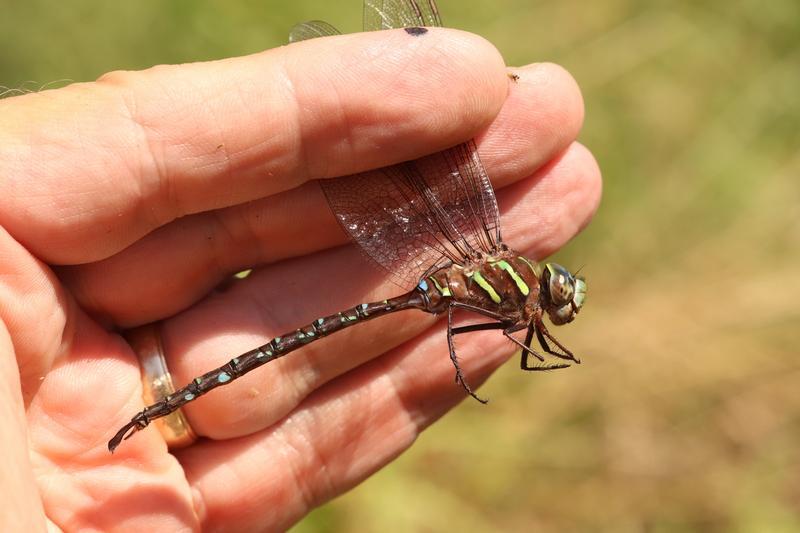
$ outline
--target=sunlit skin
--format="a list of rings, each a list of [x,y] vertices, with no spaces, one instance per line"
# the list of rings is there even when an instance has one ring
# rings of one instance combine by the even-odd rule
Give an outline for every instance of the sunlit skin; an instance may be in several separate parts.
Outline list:
[[[505,241],[528,257],[542,258],[560,248],[588,222],[600,199],[600,173],[590,153],[575,141],[584,115],[576,81],[556,65],[538,64],[512,69],[519,79],[513,83],[497,51],[483,39],[463,32],[436,29],[413,42],[405,32],[371,33],[301,43],[242,58],[111,74],[95,82],[0,101],[0,247],[2,251],[0,391],[0,531],[37,531],[49,526],[70,530],[285,529],[314,507],[363,480],[407,448],[421,431],[465,398],[455,385],[441,322],[428,315],[400,312],[332,337],[196,401],[184,410],[196,432],[206,438],[171,455],[155,429],[142,432],[111,456],[105,445],[122,420],[143,407],[137,360],[116,331],[161,319],[166,359],[176,381],[181,383],[303,320],[396,292],[390,283],[370,274],[326,207],[313,179],[334,177],[419,156],[476,136],[481,156],[498,192]],[[490,331],[461,336],[458,355],[472,386],[478,386],[517,349],[509,340]],[[256,265],[255,274],[220,291],[211,291],[233,272]],[[342,58],[380,49],[392,52],[348,65],[348,76],[342,77]]]

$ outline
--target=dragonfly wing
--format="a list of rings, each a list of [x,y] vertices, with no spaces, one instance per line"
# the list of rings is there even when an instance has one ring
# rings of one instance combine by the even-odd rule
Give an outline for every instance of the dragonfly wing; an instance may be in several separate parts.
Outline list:
[[[363,31],[368,31],[398,28],[427,26],[434,27],[442,27],[442,22],[434,0],[365,0],[363,14]]]
[[[289,43],[322,37],[342,34],[335,27],[326,22],[315,20],[297,24],[290,30],[289,37]]]
[[[394,282],[404,288],[410,288],[430,267],[451,262],[461,263],[477,254],[495,252],[500,241],[498,209],[494,193],[473,142],[468,142],[416,160],[349,176],[319,181],[334,213],[343,228],[368,256],[388,271]]]

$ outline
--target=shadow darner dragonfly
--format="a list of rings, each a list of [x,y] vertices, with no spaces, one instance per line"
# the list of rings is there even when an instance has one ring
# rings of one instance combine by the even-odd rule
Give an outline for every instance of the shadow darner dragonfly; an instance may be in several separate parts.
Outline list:
[[[473,140],[438,153],[382,169],[320,182],[329,204],[344,229],[369,257],[387,270],[398,285],[412,290],[394,298],[360,305],[317,320],[236,357],[224,365],[205,374],[134,416],[108,443],[110,451],[154,420],[169,414],[211,390],[325,336],[367,320],[403,310],[415,309],[448,316],[447,340],[456,380],[469,395],[484,403],[470,388],[456,358],[453,336],[481,330],[497,329],[522,349],[521,368],[527,371],[542,371],[563,368],[580,361],[549,332],[544,322],[545,314],[555,326],[571,322],[584,304],[587,287],[585,281],[556,263],[539,264],[508,248],[501,240],[497,201]],[[365,0],[364,5],[364,31],[405,28],[411,39],[425,36],[425,26],[442,26],[434,0]],[[291,32],[290,42],[338,34],[334,27],[320,20],[297,25]],[[460,308],[487,317],[492,322],[453,327],[453,313]],[[534,335],[544,352],[555,358],[549,362],[531,346]],[[528,330],[524,342],[512,337],[513,332]]]

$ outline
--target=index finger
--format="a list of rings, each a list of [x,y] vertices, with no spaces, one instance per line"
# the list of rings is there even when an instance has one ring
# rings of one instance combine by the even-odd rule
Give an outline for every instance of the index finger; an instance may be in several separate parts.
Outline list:
[[[508,91],[503,61],[490,43],[469,33],[437,29],[415,37],[401,30],[340,36],[299,43],[240,58],[176,66],[161,66],[142,72],[113,72],[94,82],[0,101],[0,223],[18,240],[45,261],[59,264],[82,263],[108,257],[156,228],[183,215],[237,204],[292,188],[307,180],[348,174],[417,157],[450,146],[479,132],[498,113]]]

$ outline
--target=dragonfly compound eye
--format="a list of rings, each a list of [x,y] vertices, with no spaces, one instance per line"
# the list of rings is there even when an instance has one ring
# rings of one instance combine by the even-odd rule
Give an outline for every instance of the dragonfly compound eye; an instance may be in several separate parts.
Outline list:
[[[546,263],[545,277],[546,285],[551,302],[558,307],[564,306],[572,301],[575,294],[575,280],[568,270],[562,266],[555,263]]]
[[[576,277],[575,280],[575,295],[573,301],[576,307],[576,311],[581,309],[584,304],[586,299],[587,287],[586,280],[582,277]]]

